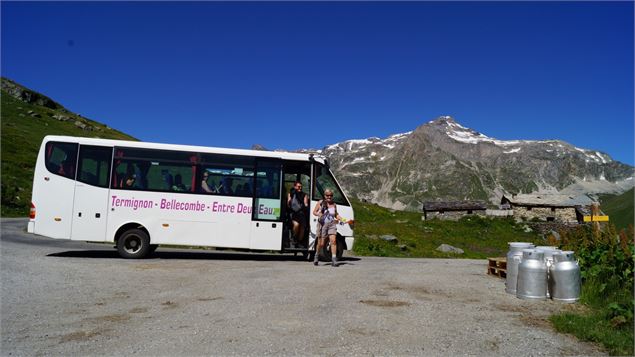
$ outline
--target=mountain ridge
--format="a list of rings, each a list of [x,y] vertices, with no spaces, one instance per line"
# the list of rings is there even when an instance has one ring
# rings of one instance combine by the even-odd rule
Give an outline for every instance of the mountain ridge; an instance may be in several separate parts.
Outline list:
[[[445,200],[484,200],[496,205],[504,194],[531,193],[554,193],[579,194],[620,193],[633,186],[634,170],[632,166],[613,160],[608,154],[600,151],[580,148],[561,140],[501,140],[489,137],[475,130],[462,126],[453,117],[443,116],[418,126],[414,131],[391,135],[384,139],[373,137],[365,139],[354,139],[328,145],[319,150],[300,150],[306,152],[317,152],[329,157],[332,167],[345,190],[360,199],[371,201],[390,208],[418,210],[424,201]]]

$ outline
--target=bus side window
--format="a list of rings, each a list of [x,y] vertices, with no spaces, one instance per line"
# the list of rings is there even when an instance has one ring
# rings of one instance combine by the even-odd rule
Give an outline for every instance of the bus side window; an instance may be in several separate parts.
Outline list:
[[[75,180],[75,169],[77,162],[77,158],[78,144],[72,143],[48,142],[46,145],[45,165],[48,171],[54,174],[69,178]]]
[[[100,187],[107,188],[108,186],[108,180],[112,151],[112,147],[105,147],[82,145],[80,149],[79,160],[79,164],[77,180],[81,182]]]

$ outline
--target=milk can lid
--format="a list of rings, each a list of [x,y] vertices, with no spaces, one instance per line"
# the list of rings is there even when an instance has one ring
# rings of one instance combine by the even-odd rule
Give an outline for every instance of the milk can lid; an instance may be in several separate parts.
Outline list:
[[[531,243],[525,242],[508,242],[509,246],[512,247],[518,247],[529,248],[535,246]]]
[[[540,260],[544,258],[544,252],[536,249],[524,249],[523,252],[523,259],[536,259]]]
[[[562,251],[554,255],[554,259],[556,262],[573,261],[575,260],[574,253],[574,251]]]

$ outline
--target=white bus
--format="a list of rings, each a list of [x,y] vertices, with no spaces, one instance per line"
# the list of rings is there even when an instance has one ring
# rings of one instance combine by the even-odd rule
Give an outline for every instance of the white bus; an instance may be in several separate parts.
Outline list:
[[[354,217],[352,206],[329,169],[328,162],[324,157],[308,154],[204,147],[60,136],[48,136],[43,139],[35,167],[31,208],[28,232],[52,238],[94,242],[114,242],[122,258],[142,258],[161,245],[195,246],[290,252],[312,256],[317,222],[311,213],[326,188],[332,189],[339,214],[351,222],[338,225],[338,256],[346,249],[352,249],[354,240],[352,226]],[[298,248],[289,244],[289,214],[287,206],[287,194],[295,181],[300,181],[310,198],[310,207],[304,212],[309,222]],[[331,253],[323,252],[329,259]]]

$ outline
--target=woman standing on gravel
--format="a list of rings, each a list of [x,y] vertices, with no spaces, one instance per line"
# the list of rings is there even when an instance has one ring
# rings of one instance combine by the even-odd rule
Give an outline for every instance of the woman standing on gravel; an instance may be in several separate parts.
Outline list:
[[[341,218],[337,212],[336,204],[333,201],[333,191],[328,188],[324,192],[324,199],[319,201],[313,211],[313,216],[318,216],[317,235],[317,241],[316,252],[314,260],[314,265],[318,266],[319,252],[323,249],[327,236],[330,240],[330,246],[332,254],[332,266],[337,268],[337,248],[336,244],[337,224]]]

